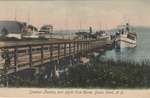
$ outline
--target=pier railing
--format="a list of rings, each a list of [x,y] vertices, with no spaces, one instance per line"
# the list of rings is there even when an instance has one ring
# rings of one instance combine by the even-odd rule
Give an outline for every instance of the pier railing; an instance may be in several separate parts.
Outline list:
[[[8,73],[11,73],[26,69],[35,67],[43,65],[45,63],[51,62],[52,61],[61,59],[68,56],[72,56],[82,52],[85,51],[89,51],[89,50],[105,44],[106,44],[106,41],[98,40],[87,40],[85,41],[70,41],[54,42],[37,44],[19,45],[8,46],[0,47],[1,51],[1,59],[0,64],[1,68],[9,70]]]

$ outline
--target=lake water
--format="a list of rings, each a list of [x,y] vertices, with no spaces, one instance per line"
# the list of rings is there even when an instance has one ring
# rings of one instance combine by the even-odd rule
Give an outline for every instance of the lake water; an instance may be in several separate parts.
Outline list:
[[[109,50],[104,53],[101,57],[105,58],[106,59],[110,59],[119,60],[117,59],[123,60],[127,60],[139,62],[144,60],[148,60],[149,59],[150,61],[150,29],[146,28],[134,28],[134,31],[137,32],[137,47],[133,48],[116,49]]]

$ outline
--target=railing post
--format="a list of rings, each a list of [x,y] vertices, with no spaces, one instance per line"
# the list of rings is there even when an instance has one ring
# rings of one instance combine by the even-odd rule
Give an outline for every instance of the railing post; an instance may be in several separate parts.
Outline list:
[[[85,49],[85,40],[82,44],[83,48],[84,51]]]
[[[69,41],[69,56],[71,56],[71,43]]]
[[[54,45],[50,44],[49,48],[50,56],[49,58],[51,63],[52,60],[53,52],[53,46]]]
[[[77,53],[79,53],[79,42],[77,42]]]
[[[64,43],[64,57],[66,57],[66,43]]]
[[[80,44],[81,46],[81,53],[83,48],[82,44],[82,40]]]
[[[60,58],[60,44],[58,42],[58,61]]]
[[[71,60],[71,42],[69,42],[69,63],[70,65],[72,61]]]
[[[92,49],[91,48],[90,41],[88,41],[88,50]]]
[[[87,52],[89,50],[88,46],[89,44],[88,40],[86,44]]]
[[[80,62],[80,53],[79,55],[80,52],[80,48],[81,50],[80,45],[80,41],[78,41],[77,44],[77,62]]]
[[[14,50],[14,60],[15,72],[17,71],[17,66],[18,68],[17,63],[17,58],[18,60],[17,53],[17,47],[15,47]]]
[[[44,56],[43,49],[43,45],[41,45],[41,64],[43,64],[44,60]]]
[[[76,52],[75,51],[76,44],[74,40],[74,56]]]
[[[80,43],[81,47],[81,51],[80,52],[82,57],[83,53],[83,42],[81,41]]]
[[[32,48],[30,44],[29,46],[29,66],[31,69],[32,65]]]
[[[85,43],[85,49],[87,52],[87,40]]]
[[[86,42],[86,48],[87,54],[88,56],[89,48],[89,41]]]

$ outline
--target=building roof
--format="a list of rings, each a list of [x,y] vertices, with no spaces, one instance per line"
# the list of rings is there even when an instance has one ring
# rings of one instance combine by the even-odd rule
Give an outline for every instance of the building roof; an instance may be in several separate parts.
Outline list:
[[[21,33],[24,27],[25,27],[25,23],[16,21],[0,21],[0,34],[1,32],[4,28],[6,29],[8,33]]]
[[[39,31],[38,30],[35,26],[31,25],[28,25],[27,29],[28,28],[29,28],[35,31]]]

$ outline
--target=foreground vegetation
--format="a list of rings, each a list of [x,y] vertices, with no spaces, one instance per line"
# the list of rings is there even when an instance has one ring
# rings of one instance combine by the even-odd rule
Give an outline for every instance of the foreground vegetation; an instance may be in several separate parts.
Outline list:
[[[104,61],[98,58],[96,59],[93,58],[91,62],[92,63],[81,65],[77,65],[69,69],[68,79],[69,83],[67,86],[74,87],[92,87],[111,88],[145,88],[150,87],[150,63],[146,61],[142,61],[144,62],[140,64],[135,62],[127,61],[118,61],[110,60]]]
[[[150,63],[147,59],[147,62],[146,60],[141,63],[134,62],[128,61],[120,61],[108,60],[104,60],[99,57],[91,57],[91,59],[89,63],[87,64],[80,64],[69,67],[67,72],[62,73],[60,76],[60,78],[53,81],[50,79],[44,77],[45,73],[38,74],[34,75],[34,73],[30,78],[29,75],[31,73],[27,72],[29,73],[24,76],[29,78],[24,78],[16,76],[14,76],[14,75],[9,78],[10,80],[10,86],[21,87],[63,87],[88,88],[149,88],[150,86]]]

